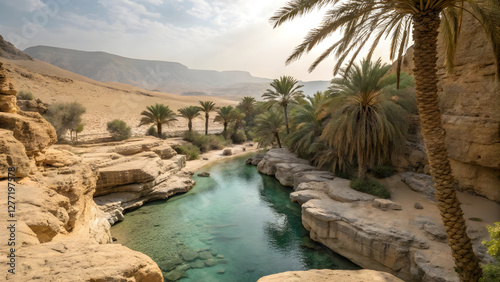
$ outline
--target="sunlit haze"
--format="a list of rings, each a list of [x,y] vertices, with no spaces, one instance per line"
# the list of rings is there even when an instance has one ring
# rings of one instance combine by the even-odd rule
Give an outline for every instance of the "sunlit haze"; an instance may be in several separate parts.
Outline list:
[[[335,62],[333,57],[328,58],[312,73],[308,73],[307,68],[323,50],[334,42],[335,38],[330,38],[308,55],[285,67],[285,60],[310,29],[317,26],[324,13],[316,12],[274,29],[268,20],[279,7],[284,5],[287,1],[255,0],[92,0],[79,1],[57,0],[0,0],[0,34],[21,50],[31,46],[44,45],[88,51],[102,51],[132,58],[180,62],[192,69],[222,70],[239,70],[248,71],[253,75],[259,77],[274,78],[284,75],[291,75],[303,81],[318,80],[330,80],[332,76],[332,68]],[[384,51],[375,53],[376,58],[381,56],[384,61],[388,62],[388,55]]]

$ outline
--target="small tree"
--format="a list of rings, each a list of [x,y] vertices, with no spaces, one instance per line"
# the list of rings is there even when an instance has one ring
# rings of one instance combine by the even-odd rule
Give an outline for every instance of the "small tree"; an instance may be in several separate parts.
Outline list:
[[[71,129],[76,130],[80,125],[82,120],[81,116],[86,110],[84,106],[77,102],[73,102],[69,103],[56,103],[49,106],[44,116],[46,120],[50,122],[55,128],[58,139],[63,139],[64,135]]]
[[[116,119],[107,123],[107,129],[110,133],[112,135],[113,139],[118,141],[125,140],[131,137],[131,127],[127,125],[124,121]]]

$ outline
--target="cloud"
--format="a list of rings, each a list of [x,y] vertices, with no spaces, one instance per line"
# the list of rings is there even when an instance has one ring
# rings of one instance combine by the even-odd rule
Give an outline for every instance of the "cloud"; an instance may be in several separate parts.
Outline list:
[[[163,0],[140,0],[141,2],[145,2],[149,4],[156,5],[158,6],[163,4],[164,3]]]
[[[40,0],[18,0],[14,1],[5,1],[5,5],[6,4],[17,9],[28,12],[32,12],[41,8],[46,5]]]

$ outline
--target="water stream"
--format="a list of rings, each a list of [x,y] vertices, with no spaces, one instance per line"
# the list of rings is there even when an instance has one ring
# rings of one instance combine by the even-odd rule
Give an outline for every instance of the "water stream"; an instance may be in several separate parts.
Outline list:
[[[255,281],[263,276],[279,272],[312,269],[360,269],[355,264],[310,239],[301,222],[301,206],[290,201],[289,194],[292,190],[282,186],[272,177],[259,174],[255,166],[250,166],[243,164],[247,156],[232,159],[203,168],[212,175],[207,178],[193,176],[197,184],[190,192],[162,201],[150,203],[135,211],[126,214],[124,221],[112,227],[112,234],[117,238],[119,243],[150,256],[161,268],[166,281],[172,280],[191,281]]]

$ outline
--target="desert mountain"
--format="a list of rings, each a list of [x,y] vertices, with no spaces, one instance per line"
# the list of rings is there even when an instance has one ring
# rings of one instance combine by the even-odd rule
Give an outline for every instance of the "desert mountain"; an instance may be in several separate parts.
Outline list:
[[[34,97],[50,104],[57,102],[78,102],[86,106],[86,112],[83,116],[84,130],[80,137],[84,139],[99,137],[107,135],[106,123],[114,119],[121,119],[131,126],[134,134],[144,134],[148,126],[138,127],[141,112],[148,106],[157,103],[162,103],[169,106],[174,111],[182,107],[193,105],[197,105],[199,100],[211,100],[219,106],[236,105],[237,101],[231,101],[221,97],[193,96],[183,96],[175,94],[152,91],[121,83],[113,82],[100,82],[84,76],[68,71],[42,61],[31,58],[0,37],[0,60],[17,90],[28,91],[32,93]],[[177,122],[173,125],[168,127],[167,131],[171,133],[181,132],[187,129],[187,123],[184,119],[179,117]],[[204,122],[202,118],[194,120],[194,128],[201,131],[204,127]],[[211,122],[209,129],[218,130],[223,127],[218,123]]]
[[[199,95],[222,96],[233,99],[239,99],[243,96],[252,96],[258,98],[269,86],[271,79],[254,77],[249,72],[241,71],[229,71],[197,70],[191,69],[179,63],[171,62],[131,59],[103,52],[90,52],[44,46],[29,47],[24,52],[34,58],[54,65],[66,70],[103,82],[107,81],[124,83],[150,90],[187,95]],[[310,82],[303,82],[305,94],[312,94],[317,91],[325,90],[329,83],[328,81],[314,81]]]

